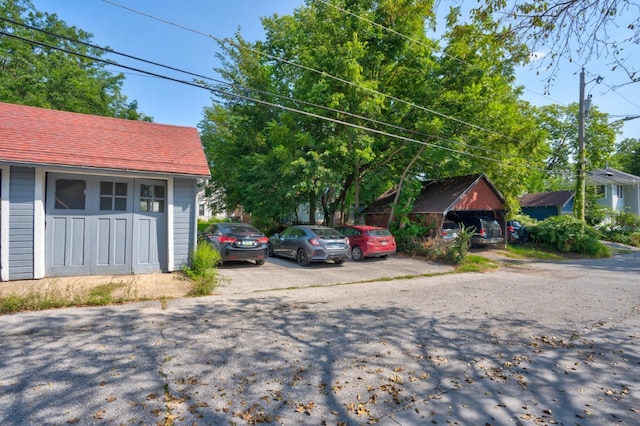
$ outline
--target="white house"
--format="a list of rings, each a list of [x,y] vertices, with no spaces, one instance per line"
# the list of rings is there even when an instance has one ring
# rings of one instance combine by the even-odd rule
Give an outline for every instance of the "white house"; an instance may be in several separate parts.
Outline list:
[[[623,211],[626,209],[635,214],[640,214],[640,177],[610,168],[592,170],[587,177],[589,184],[595,185],[600,196],[598,200],[599,203],[615,211]]]

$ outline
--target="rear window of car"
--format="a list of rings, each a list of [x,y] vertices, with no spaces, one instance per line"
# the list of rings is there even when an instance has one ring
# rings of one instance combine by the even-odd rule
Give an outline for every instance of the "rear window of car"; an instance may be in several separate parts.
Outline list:
[[[368,231],[369,235],[377,237],[384,237],[391,236],[391,232],[389,230],[385,229],[373,229]]]
[[[500,225],[494,220],[489,220],[481,219],[483,228],[488,229],[499,229],[500,227]]]
[[[318,236],[322,238],[344,238],[344,236],[335,230],[331,228],[313,228],[312,231]]]
[[[221,224],[220,228],[225,232],[241,233],[246,234],[251,233],[256,234],[261,232],[257,230],[257,229],[251,226],[247,225],[224,226],[222,226]]]

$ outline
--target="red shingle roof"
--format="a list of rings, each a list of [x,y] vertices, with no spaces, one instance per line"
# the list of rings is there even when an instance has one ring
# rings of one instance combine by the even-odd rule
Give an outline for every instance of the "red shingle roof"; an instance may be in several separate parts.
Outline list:
[[[209,175],[209,168],[199,135],[196,128],[176,126],[66,112],[4,103],[0,103],[0,162],[13,162],[26,164],[70,166],[90,168],[176,174],[205,177]]]
[[[484,174],[471,175],[454,177],[440,180],[430,180],[423,183],[423,188],[415,201],[412,213],[421,214],[446,214],[452,210],[466,211],[471,210],[481,210],[504,209],[504,200],[502,196]],[[362,214],[382,214],[388,212],[397,190],[393,189],[388,191],[363,210]],[[485,183],[486,192],[483,187],[481,199],[468,200],[467,206],[460,205],[466,195],[483,186],[481,182]],[[479,193],[475,193],[474,197],[478,198]]]

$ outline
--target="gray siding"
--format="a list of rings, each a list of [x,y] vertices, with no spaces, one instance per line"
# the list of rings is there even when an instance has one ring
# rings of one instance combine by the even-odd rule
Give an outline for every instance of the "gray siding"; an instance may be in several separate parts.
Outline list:
[[[35,169],[23,167],[11,167],[10,178],[9,250],[9,280],[34,279],[34,204],[35,182]]]
[[[196,232],[196,199],[197,187],[195,179],[174,179],[174,196],[173,200],[174,204],[173,228],[174,232],[174,263],[176,270],[180,270],[182,266],[188,263],[191,250],[194,245]]]

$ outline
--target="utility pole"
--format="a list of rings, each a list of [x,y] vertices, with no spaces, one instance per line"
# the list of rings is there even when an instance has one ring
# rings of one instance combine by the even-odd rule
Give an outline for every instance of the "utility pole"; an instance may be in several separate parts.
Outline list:
[[[576,191],[576,202],[574,212],[576,218],[583,222],[585,221],[586,187],[586,175],[584,131],[585,121],[585,101],[584,97],[585,87],[585,72],[583,68],[580,74],[580,94],[579,103],[578,126],[578,167]]]

